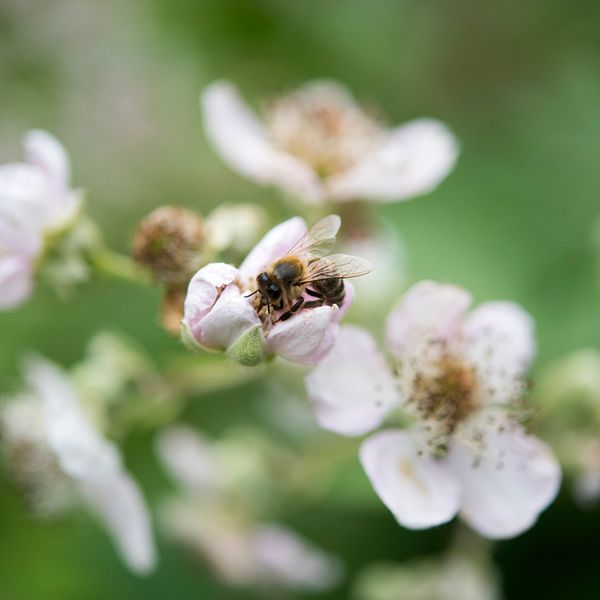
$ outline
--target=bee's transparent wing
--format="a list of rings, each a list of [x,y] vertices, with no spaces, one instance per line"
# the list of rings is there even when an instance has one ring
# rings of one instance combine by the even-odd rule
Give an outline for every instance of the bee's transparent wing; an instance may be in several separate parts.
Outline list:
[[[328,215],[320,220],[307,231],[302,237],[287,253],[287,255],[296,255],[302,257],[321,257],[327,254],[335,242],[335,238],[341,224],[341,218],[337,215]]]
[[[357,277],[368,274],[372,269],[370,262],[362,258],[345,254],[334,254],[320,259],[312,263],[308,267],[308,271],[306,279],[301,282],[305,284],[319,280],[334,279],[339,278],[344,279]]]

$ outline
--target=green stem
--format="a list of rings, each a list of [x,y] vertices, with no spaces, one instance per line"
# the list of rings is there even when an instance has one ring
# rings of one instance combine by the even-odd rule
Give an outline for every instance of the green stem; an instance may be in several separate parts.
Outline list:
[[[89,260],[91,265],[96,271],[105,276],[125,281],[142,285],[147,285],[152,283],[151,278],[147,272],[138,267],[134,261],[129,257],[110,250],[105,247],[90,254]]]

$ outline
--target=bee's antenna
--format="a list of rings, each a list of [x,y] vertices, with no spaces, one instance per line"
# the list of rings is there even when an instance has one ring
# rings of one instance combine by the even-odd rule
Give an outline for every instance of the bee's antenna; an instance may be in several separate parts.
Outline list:
[[[249,298],[253,296],[261,290],[255,290],[255,291],[249,294],[244,296],[244,298]]]

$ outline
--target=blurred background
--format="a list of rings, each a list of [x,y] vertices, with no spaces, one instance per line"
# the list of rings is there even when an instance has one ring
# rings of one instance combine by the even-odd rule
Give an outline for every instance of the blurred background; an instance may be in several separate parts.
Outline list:
[[[61,139],[71,154],[75,185],[87,189],[89,214],[98,222],[112,248],[127,253],[137,220],[164,202],[185,205],[205,213],[223,202],[254,202],[277,207],[283,219],[294,209],[277,202],[277,192],[263,189],[231,172],[207,145],[198,111],[198,92],[215,78],[231,78],[255,105],[313,78],[329,77],[345,83],[361,101],[380,110],[392,124],[426,115],[444,120],[460,139],[463,151],[454,173],[430,196],[377,209],[396,227],[406,249],[406,282],[429,278],[461,284],[473,291],[476,300],[511,299],[522,304],[536,319],[540,351],[533,375],[553,359],[575,349],[600,344],[598,261],[593,235],[600,185],[600,10],[593,0],[508,0],[502,3],[422,0],[252,0],[54,0],[0,0],[0,163],[19,159],[21,133],[35,127],[47,129]],[[251,591],[227,588],[191,556],[159,536],[160,568],[146,580],[133,577],[120,564],[102,530],[87,516],[76,514],[61,522],[41,524],[30,518],[18,493],[2,474],[0,498],[0,597],[4,600],[137,598],[226,599],[265,597]],[[0,379],[3,392],[17,379],[18,356],[34,348],[66,367],[79,361],[92,334],[107,329],[128,333],[162,366],[183,352],[179,343],[156,325],[160,291],[97,278],[63,300],[42,286],[24,308],[0,315]],[[422,533],[401,529],[376,498],[354,459],[342,485],[346,491],[288,503],[279,509],[278,519],[344,560],[349,578],[338,589],[313,598],[348,599],[352,577],[373,562],[410,560],[442,551],[454,535],[455,523]],[[516,539],[498,544],[492,552],[506,598],[600,598],[600,507],[581,511],[564,490],[535,528]],[[251,423],[269,429],[261,404],[270,390],[260,380],[189,403],[182,418],[218,436],[229,427]],[[125,439],[125,458],[154,506],[170,487],[156,462],[151,430],[140,429]]]

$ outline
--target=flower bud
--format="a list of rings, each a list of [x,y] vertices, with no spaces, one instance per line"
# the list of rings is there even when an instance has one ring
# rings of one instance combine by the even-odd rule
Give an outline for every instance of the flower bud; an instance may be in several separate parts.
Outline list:
[[[132,254],[137,263],[150,270],[155,280],[168,288],[184,287],[191,277],[206,261],[203,254],[205,238],[204,223],[201,217],[194,212],[181,207],[163,206],[155,210],[140,222],[133,239]]]

